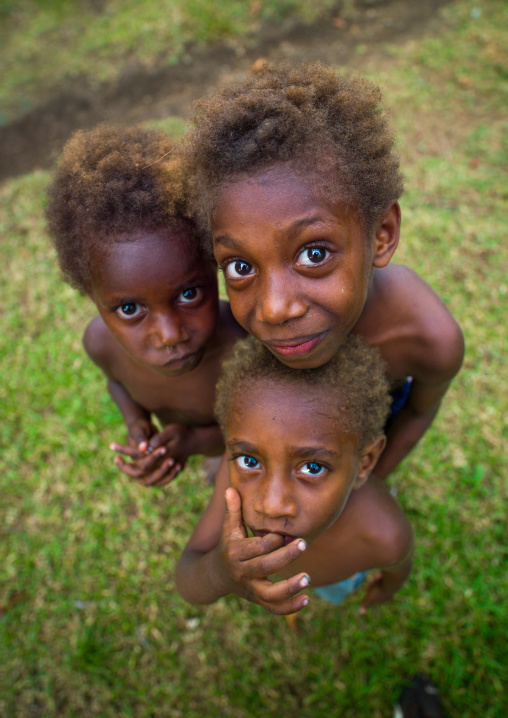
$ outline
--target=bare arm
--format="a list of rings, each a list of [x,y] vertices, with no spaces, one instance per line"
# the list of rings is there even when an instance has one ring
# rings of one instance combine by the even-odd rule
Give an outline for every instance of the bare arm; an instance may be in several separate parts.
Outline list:
[[[377,477],[384,479],[391,473],[419,441],[432,423],[437,414],[443,397],[449,386],[450,382],[432,387],[418,382],[413,378],[411,389],[407,402],[393,421],[387,432],[387,444],[376,465],[374,472]]]
[[[424,435],[438,413],[441,402],[449,387],[452,379],[458,372],[462,364],[464,353],[464,344],[461,331],[450,316],[450,324],[442,337],[436,336],[434,340],[435,346],[424,353],[423,360],[418,358],[409,395],[407,402],[393,421],[387,432],[387,444],[374,470],[377,477],[384,479],[391,473]],[[426,354],[431,357],[428,366],[425,361]]]
[[[136,445],[142,441],[150,437],[156,430],[151,421],[149,412],[136,402],[122,384],[109,378],[106,385],[113,400],[119,408],[129,432],[129,437],[132,437]],[[147,432],[142,429],[144,425],[151,427],[151,431]],[[131,433],[131,426],[133,430]]]
[[[112,354],[111,338],[100,317],[96,317],[86,328],[83,339],[84,347],[88,355],[106,376],[108,390],[113,400],[117,405],[127,426],[128,434],[127,446],[115,443],[109,444],[112,450],[130,458],[129,463],[120,455],[115,456],[115,463],[122,472],[144,485],[153,485],[162,486],[174,479],[183,466],[177,463],[164,447],[149,451],[149,439],[157,435],[158,429],[152,422],[150,413],[132,398],[128,390],[113,375],[111,367],[114,362]]]

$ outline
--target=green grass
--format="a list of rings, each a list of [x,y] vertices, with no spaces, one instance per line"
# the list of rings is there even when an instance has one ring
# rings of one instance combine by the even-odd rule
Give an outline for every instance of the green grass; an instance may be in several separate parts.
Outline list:
[[[281,22],[294,18],[309,22],[328,12],[334,0],[280,0],[268,3],[242,0],[135,0],[25,0],[15,3],[10,0],[0,0],[0,20],[1,24],[0,63],[3,69],[0,90],[0,124],[15,115],[30,110],[39,98],[46,99],[49,92],[82,76],[93,88],[101,83],[114,81],[125,66],[136,64],[148,69],[175,64],[188,58],[189,43],[200,46],[218,39],[228,42],[241,53],[245,45],[253,40],[264,22]]]
[[[196,460],[175,484],[162,491],[143,490],[117,473],[107,446],[125,434],[117,412],[105,392],[103,377],[82,353],[81,333],[94,308],[60,281],[41,217],[48,174],[39,171],[0,186],[0,222],[3,293],[0,310],[2,445],[0,481],[0,716],[22,718],[117,716],[272,718],[280,716],[386,718],[403,683],[418,670],[427,670],[439,685],[451,718],[500,718],[508,713],[506,693],[506,557],[505,553],[506,399],[506,227],[508,147],[507,124],[501,112],[507,81],[499,71],[500,29],[507,8],[500,2],[458,2],[445,10],[442,34],[413,43],[368,72],[382,80],[400,137],[407,189],[403,202],[403,238],[396,257],[421,273],[442,296],[463,327],[467,344],[466,361],[432,429],[394,477],[401,502],[415,526],[417,545],[414,573],[395,601],[361,617],[357,613],[359,595],[338,609],[315,598],[301,616],[302,636],[297,640],[281,620],[231,596],[204,610],[187,605],[173,589],[174,564],[209,495]],[[165,128],[179,134],[184,126],[173,117]],[[467,67],[468,84],[456,80]],[[483,10],[478,20],[470,16],[476,6]]]

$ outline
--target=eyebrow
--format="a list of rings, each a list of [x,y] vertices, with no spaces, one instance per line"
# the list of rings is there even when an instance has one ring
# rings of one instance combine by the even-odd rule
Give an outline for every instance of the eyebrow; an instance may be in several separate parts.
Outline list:
[[[246,453],[253,453],[257,450],[255,445],[248,442],[234,439],[230,439],[227,443],[228,448],[235,450],[243,451]]]
[[[326,449],[322,447],[316,447],[314,446],[302,447],[289,446],[287,447],[296,458],[301,458],[303,459],[311,457],[315,459],[332,460],[337,460],[341,458],[341,453],[330,449]]]
[[[215,238],[214,236],[213,240],[214,242],[223,246],[229,249],[235,249],[236,245],[234,240],[228,236],[226,235],[222,235],[220,236]]]
[[[287,228],[287,230],[291,237],[297,236],[302,230],[309,226],[318,224],[327,225],[332,224],[334,220],[317,215],[310,217],[301,219],[296,221]],[[237,246],[236,240],[227,235],[221,235],[214,238],[214,242],[226,248],[234,250]]]
[[[332,224],[332,220],[324,218],[318,214],[313,216],[304,218],[293,223],[287,230],[292,237],[296,236],[303,230],[309,226],[316,225],[316,224],[327,225]]]

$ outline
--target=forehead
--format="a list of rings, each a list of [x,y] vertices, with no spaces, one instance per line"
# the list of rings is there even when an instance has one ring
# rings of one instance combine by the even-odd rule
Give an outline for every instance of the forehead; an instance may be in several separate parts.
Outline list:
[[[302,226],[311,221],[343,225],[360,224],[355,212],[350,205],[343,199],[336,197],[330,188],[332,177],[328,182],[326,173],[308,172],[304,175],[290,164],[273,166],[253,175],[239,176],[228,183],[219,191],[212,219],[213,238],[218,238],[223,233],[227,234],[232,229],[238,231],[247,230],[257,224],[268,224],[283,233]]]
[[[168,229],[139,231],[130,235],[119,236],[118,240],[104,247],[96,246],[91,253],[92,282],[94,286],[107,286],[113,290],[154,285],[162,283],[167,286],[178,285],[192,275],[209,271],[210,263],[204,258],[200,257],[189,231],[183,226],[176,229]]]
[[[325,387],[316,386],[303,382],[258,380],[237,389],[232,395],[226,430],[226,440],[242,438],[253,443],[263,444],[269,448],[278,448],[282,444],[294,446],[322,446],[328,448],[340,449],[341,444],[349,444],[358,438],[347,430],[347,417],[341,414],[341,396],[337,391],[331,392]]]

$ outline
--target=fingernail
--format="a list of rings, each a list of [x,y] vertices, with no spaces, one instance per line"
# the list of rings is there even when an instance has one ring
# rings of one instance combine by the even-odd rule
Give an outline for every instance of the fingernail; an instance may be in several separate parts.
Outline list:
[[[309,603],[309,599],[307,598],[305,598],[302,605],[305,606],[307,606]]]
[[[115,450],[116,446],[115,444],[111,443],[109,446],[109,447],[111,450]]]
[[[366,608],[362,606],[362,607],[359,608],[359,612],[361,616],[362,615],[366,614]]]
[[[306,575],[302,577],[299,583],[299,584],[301,588],[305,588],[307,586],[311,583],[311,580],[309,576],[307,575]]]
[[[304,551],[306,550],[307,546],[306,542],[304,540],[300,540],[297,545],[298,549],[303,552]]]

